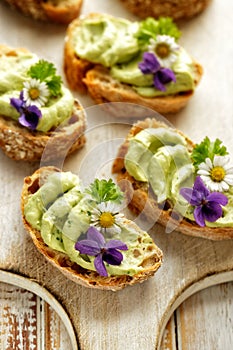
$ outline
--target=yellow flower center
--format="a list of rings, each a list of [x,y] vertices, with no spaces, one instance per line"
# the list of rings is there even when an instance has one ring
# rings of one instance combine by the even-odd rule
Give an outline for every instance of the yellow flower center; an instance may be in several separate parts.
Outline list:
[[[31,88],[29,91],[30,98],[33,100],[37,99],[40,95],[40,91],[36,88]]]
[[[157,55],[161,58],[165,58],[169,56],[170,52],[170,50],[169,46],[165,43],[160,43],[156,45],[155,51]]]
[[[224,169],[220,166],[215,166],[217,167],[213,167],[213,169],[211,171],[210,176],[211,174],[211,179],[216,182],[221,182],[224,178],[226,174]]]
[[[101,213],[101,214],[99,218],[100,226],[105,228],[109,228],[109,227],[113,226],[113,225],[115,222],[115,218],[113,214],[109,212],[105,212]]]

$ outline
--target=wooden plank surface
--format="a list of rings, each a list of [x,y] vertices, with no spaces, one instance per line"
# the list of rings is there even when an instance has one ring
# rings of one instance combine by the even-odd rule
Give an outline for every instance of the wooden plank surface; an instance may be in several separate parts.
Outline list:
[[[188,296],[203,288],[222,282],[233,280],[233,242],[213,242],[202,239],[183,236],[175,232],[167,235],[158,224],[149,232],[164,253],[163,265],[154,278],[144,284],[129,288],[117,293],[98,291],[83,288],[68,280],[41,256],[24,230],[21,219],[20,206],[20,196],[24,177],[31,174],[40,164],[21,164],[8,159],[0,152],[1,219],[0,236],[1,240],[0,251],[0,268],[31,278],[51,292],[65,308],[74,326],[80,350],[107,349],[117,350],[121,349],[148,350],[157,349],[165,326],[173,312]],[[187,107],[178,114],[169,118],[170,122],[190,136],[196,142],[200,142],[207,134],[211,139],[220,138],[233,156],[233,126],[232,121],[233,101],[232,97],[233,89],[232,62],[233,53],[232,36],[232,15],[233,5],[231,0],[214,0],[208,9],[202,14],[189,22],[180,24],[183,34],[181,42],[204,67],[204,76],[194,96]],[[110,117],[106,119],[98,107],[92,107],[93,102],[89,97],[76,94],[87,110],[89,128],[87,134],[88,142],[84,149],[66,160],[62,165],[63,169],[78,172],[85,181],[92,180],[95,175],[109,175],[112,160],[116,153],[117,146],[121,143],[131,123]],[[13,46],[23,46],[43,57],[53,61],[62,75],[62,60],[65,28],[33,21],[13,12],[0,2],[0,42]],[[86,0],[82,12],[98,11],[107,12],[128,18],[134,18],[121,5],[119,1],[100,0],[96,1]],[[172,330],[179,324],[182,336],[175,343],[173,332],[166,341],[184,348],[192,329],[183,327],[191,318],[180,310],[170,325]],[[230,317],[224,317],[218,324],[222,335],[222,343],[227,337],[232,325]],[[209,310],[204,313],[203,336],[204,342],[208,334],[208,319],[211,305],[207,305]],[[194,308],[201,307],[202,311],[207,302],[197,298]],[[212,299],[218,309],[218,292],[214,292]],[[193,349],[199,349],[200,341],[194,340]],[[216,341],[211,343],[211,349],[217,349]],[[218,315],[225,310],[219,307]],[[185,309],[191,310],[187,301]],[[233,310],[227,306],[228,313]]]

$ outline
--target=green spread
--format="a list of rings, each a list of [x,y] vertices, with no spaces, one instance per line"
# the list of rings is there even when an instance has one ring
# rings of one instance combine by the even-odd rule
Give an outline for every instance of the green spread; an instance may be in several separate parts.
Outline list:
[[[92,224],[92,213],[98,208],[96,199],[90,196],[86,190],[82,186],[78,177],[70,172],[52,173],[42,187],[35,193],[30,196],[25,206],[24,213],[26,219],[32,227],[40,231],[44,242],[50,247],[68,255],[70,260],[87,269],[95,270],[94,261],[95,257],[80,253],[75,247],[75,243],[82,238]],[[106,233],[105,240],[114,239],[120,240],[127,244],[128,250],[122,251],[123,259],[120,265],[114,265],[106,264],[106,268],[109,275],[122,275],[124,274],[133,275],[143,270],[142,262],[153,254],[154,244],[149,235],[144,231],[137,229],[136,225],[123,218],[120,228],[113,236]]]
[[[104,66],[109,68],[109,73],[118,81],[131,85],[139,95],[146,97],[164,96],[181,92],[194,90],[195,86],[195,72],[193,60],[184,49],[180,47],[177,57],[171,68],[175,72],[176,82],[170,82],[166,84],[166,91],[162,91],[156,88],[153,84],[153,74],[143,74],[138,65],[142,61],[144,52],[148,50],[147,46],[141,44],[137,34],[140,32],[140,22],[134,22],[104,14],[92,18],[88,18],[81,20],[79,26],[76,27],[74,34],[74,44],[76,54],[81,58]],[[147,32],[153,39],[155,34]],[[154,26],[159,22],[154,20]],[[162,31],[166,35],[166,28]]]
[[[2,55],[0,58],[0,114],[18,121],[20,114],[10,103],[10,99],[13,98],[18,99],[24,87],[24,83],[30,81],[30,77],[28,74],[30,67],[36,64],[39,60],[37,56],[29,53],[19,52],[16,56]],[[45,105],[41,106],[40,109],[42,115],[36,128],[39,131],[46,132],[54,128],[55,128],[71,116],[74,103],[74,99],[70,91],[62,85],[60,94],[56,96],[49,96],[48,100]]]
[[[137,180],[147,183],[150,185],[156,197],[156,201],[160,204],[168,200],[176,210],[185,217],[195,222],[193,214],[194,209],[183,197],[180,193],[180,188],[192,188],[195,177],[195,169],[191,158],[191,154],[187,147],[186,141],[184,137],[171,129],[160,127],[162,128],[148,128],[141,131],[130,139],[129,147],[125,157],[125,167],[128,173]],[[228,197],[228,204],[223,207],[223,215],[214,222],[206,221],[206,225],[212,227],[233,227],[233,186],[230,186],[229,190],[223,193]]]

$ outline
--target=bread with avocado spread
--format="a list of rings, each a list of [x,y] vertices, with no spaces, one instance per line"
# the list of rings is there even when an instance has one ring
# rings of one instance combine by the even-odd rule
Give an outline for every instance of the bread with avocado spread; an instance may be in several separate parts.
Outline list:
[[[199,144],[195,144],[181,132],[155,119],[148,118],[133,125],[124,142],[120,147],[112,168],[113,173],[117,175],[118,184],[128,199],[130,209],[137,214],[141,213],[142,217],[153,224],[157,222],[163,225],[168,233],[175,230],[187,235],[214,240],[225,240],[233,238],[233,167],[230,163],[230,159],[226,148],[219,139],[212,141],[207,137]]]
[[[83,0],[5,0],[12,8],[34,19],[43,21],[47,22],[51,22],[61,24],[68,24],[79,15]]]
[[[120,208],[123,197],[119,187],[111,180],[97,179],[89,186],[84,188],[78,176],[70,172],[62,172],[58,169],[53,167],[42,167],[33,174],[25,178],[21,199],[23,220],[25,227],[30,234],[36,247],[49,261],[71,280],[86,287],[116,291],[130,285],[145,281],[155,273],[162,263],[162,252],[155,244],[150,236],[133,222],[129,220],[121,213]]]
[[[150,108],[160,113],[165,114],[177,112],[187,104],[202,76],[202,67],[177,42],[180,35],[180,31],[170,18],[161,18],[157,20],[148,17],[145,21],[135,22],[105,14],[98,14],[94,13],[72,21],[67,30],[64,51],[64,69],[68,83],[71,88],[80,92],[88,91],[96,103],[115,102],[125,102],[137,104]]]
[[[57,74],[55,66],[50,62],[40,59],[34,54],[23,48],[18,48],[14,49],[0,44],[0,146],[6,155],[15,160],[35,161],[40,160],[43,153],[45,162],[57,158],[63,158],[77,149],[83,146],[85,142],[84,132],[86,127],[86,118],[82,107],[79,102],[75,100],[71,92],[66,88],[62,82],[61,77]]]
[[[167,16],[171,17],[176,20],[184,19],[188,19],[200,13],[207,7],[211,0],[186,0],[184,1],[178,0],[122,0],[120,1],[127,7],[129,11],[141,18],[145,18],[151,16],[157,18],[161,16]]]

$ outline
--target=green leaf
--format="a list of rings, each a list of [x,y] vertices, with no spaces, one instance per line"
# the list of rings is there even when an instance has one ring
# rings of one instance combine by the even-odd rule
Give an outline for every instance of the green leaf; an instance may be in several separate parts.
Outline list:
[[[90,188],[86,190],[87,193],[91,195],[93,199],[95,199],[98,203],[110,201],[115,201],[113,202],[121,203],[122,199],[123,199],[123,195],[119,187],[110,178],[108,181],[104,179],[100,180],[99,179],[95,179],[93,183],[88,187]]]
[[[205,162],[206,158],[210,158],[212,162],[214,157],[216,155],[218,155],[223,156],[228,154],[226,147],[222,145],[222,141],[218,139],[217,139],[213,142],[211,142],[209,138],[205,136],[205,139],[199,144],[195,146],[192,152],[191,156],[194,166],[197,171],[198,166],[203,162]]]
[[[60,76],[56,75],[56,69],[53,63],[49,62],[45,60],[39,60],[35,65],[31,66],[28,72],[28,75],[32,78],[34,78],[46,83],[52,96],[58,96],[61,92],[61,87],[62,81]]]
[[[139,30],[136,36],[137,36],[138,42],[139,42],[139,46],[143,48],[145,46],[149,44],[150,37],[151,38],[156,39],[157,34],[158,35],[167,35],[171,36],[175,38],[175,40],[178,40],[181,34],[181,33],[171,18],[167,17],[161,17],[157,20],[151,17],[149,17],[143,21],[140,22]]]

